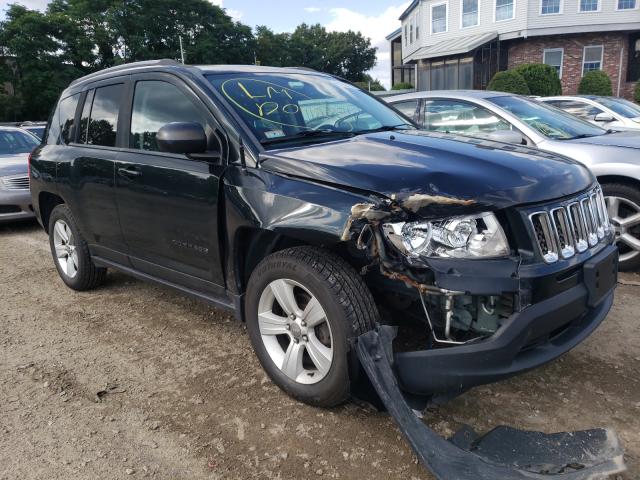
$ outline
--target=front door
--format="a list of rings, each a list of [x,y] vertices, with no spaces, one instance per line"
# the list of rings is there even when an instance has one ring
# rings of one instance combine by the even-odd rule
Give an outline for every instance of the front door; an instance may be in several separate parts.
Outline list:
[[[129,248],[130,260],[134,268],[154,276],[200,291],[221,293],[224,282],[221,268],[218,229],[220,180],[225,159],[215,162],[192,159],[185,155],[160,152],[156,140],[158,129],[171,122],[200,122],[206,131],[210,150],[220,150],[223,136],[213,116],[195,94],[179,80],[167,74],[142,74],[133,77],[128,129],[129,135],[129,147],[122,151],[116,165],[116,194],[120,220],[125,240]]]

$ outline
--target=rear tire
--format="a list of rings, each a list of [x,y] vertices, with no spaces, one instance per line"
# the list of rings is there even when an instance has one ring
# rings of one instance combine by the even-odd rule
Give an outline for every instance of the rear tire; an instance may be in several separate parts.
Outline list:
[[[357,272],[341,258],[329,252],[313,247],[295,247],[275,253],[265,258],[252,273],[246,295],[246,315],[248,332],[258,359],[269,376],[281,389],[298,400],[314,406],[331,407],[344,402],[350,396],[349,362],[348,357],[351,340],[374,328],[379,319],[379,314],[372,295]]]
[[[57,271],[66,285],[74,290],[83,291],[93,289],[103,283],[106,275],[106,268],[98,267],[93,263],[87,244],[81,234],[71,211],[64,203],[54,208],[49,219],[49,241],[52,254]]]
[[[616,233],[616,239],[620,252],[620,259],[619,268],[624,271],[637,270],[640,266],[640,193],[637,188],[626,184],[612,183],[602,184],[603,190],[611,223]]]

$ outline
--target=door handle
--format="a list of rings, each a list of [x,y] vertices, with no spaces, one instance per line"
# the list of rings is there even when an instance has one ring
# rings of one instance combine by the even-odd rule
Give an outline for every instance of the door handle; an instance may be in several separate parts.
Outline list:
[[[126,178],[130,178],[137,177],[142,175],[142,173],[138,167],[121,167],[123,168],[118,168],[118,174],[122,177]]]

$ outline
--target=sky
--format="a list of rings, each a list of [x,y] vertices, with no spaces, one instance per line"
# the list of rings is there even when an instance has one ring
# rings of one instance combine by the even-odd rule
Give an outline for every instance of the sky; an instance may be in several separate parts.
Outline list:
[[[284,0],[266,2],[262,0],[208,0],[225,8],[230,16],[250,26],[265,25],[277,32],[291,32],[298,24],[305,22],[311,24],[320,23],[331,31],[344,31],[351,30],[358,31],[371,39],[373,46],[378,47],[378,63],[371,72],[372,76],[381,80],[386,87],[390,88],[390,58],[389,45],[384,37],[401,26],[398,18],[411,1],[393,0],[319,0]],[[18,3],[27,7],[41,10],[45,8],[49,0],[0,0],[0,11],[4,12],[9,3]]]

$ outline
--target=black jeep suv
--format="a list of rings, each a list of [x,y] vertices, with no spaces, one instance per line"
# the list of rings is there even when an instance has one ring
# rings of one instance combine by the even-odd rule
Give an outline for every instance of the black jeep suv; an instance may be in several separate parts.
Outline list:
[[[613,303],[617,258],[600,188],[589,170],[563,157],[493,141],[422,132],[397,111],[344,80],[312,71],[245,66],[184,66],[169,60],[118,66],[74,81],[62,94],[42,144],[32,155],[30,165],[33,206],[48,235],[55,265],[63,281],[74,290],[97,288],[109,267],[167,285],[234,312],[246,325],[258,358],[275,383],[300,400],[317,405],[334,405],[348,398],[353,367],[353,347],[357,337],[383,323],[397,325],[411,333],[399,337],[393,361],[401,388],[412,394],[427,395],[457,392],[547,363],[581,342],[602,322]]]

